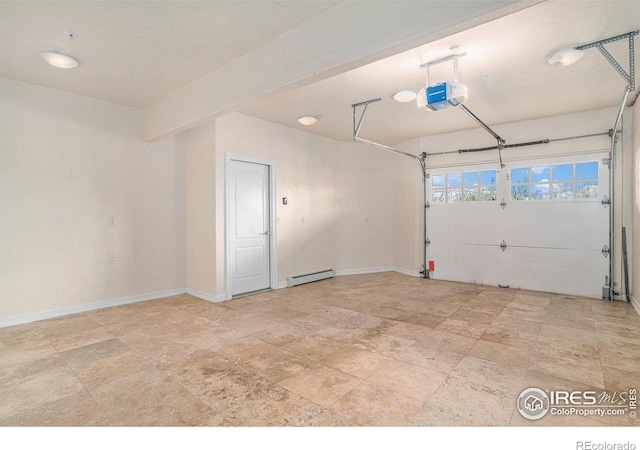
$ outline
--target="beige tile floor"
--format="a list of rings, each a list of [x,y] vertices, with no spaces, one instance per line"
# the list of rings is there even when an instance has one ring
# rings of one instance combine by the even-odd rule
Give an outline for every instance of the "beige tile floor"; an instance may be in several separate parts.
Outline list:
[[[533,423],[521,417],[515,407],[518,394],[527,387],[621,391],[640,385],[640,316],[626,303],[419,279],[395,273],[343,277],[213,304],[187,294],[0,329],[0,425],[7,426],[446,426],[609,426],[640,425],[639,419],[619,418],[548,417]]]

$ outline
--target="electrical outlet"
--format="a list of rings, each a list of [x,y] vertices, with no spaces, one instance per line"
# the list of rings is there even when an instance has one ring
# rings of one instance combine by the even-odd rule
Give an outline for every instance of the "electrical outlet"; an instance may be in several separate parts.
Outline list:
[[[108,225],[111,226],[115,226],[116,222],[116,220],[115,216],[109,216],[108,219]]]
[[[117,256],[114,254],[110,254],[108,257],[109,264],[117,264]]]

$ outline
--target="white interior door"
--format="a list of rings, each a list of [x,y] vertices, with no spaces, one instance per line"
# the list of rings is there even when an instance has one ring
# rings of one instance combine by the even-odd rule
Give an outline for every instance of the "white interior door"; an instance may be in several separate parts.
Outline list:
[[[229,242],[231,247],[230,251],[231,289],[232,296],[270,288],[270,241],[271,237],[270,222],[270,191],[269,166],[262,164],[241,161],[231,160],[229,166],[229,209],[230,219],[228,231],[231,235]]]
[[[427,183],[427,195],[431,205],[427,214],[428,259],[436,262],[432,278],[593,297],[601,297],[608,269],[608,257],[603,256],[602,247],[608,244],[609,209],[602,204],[602,198],[608,195],[608,168],[600,163],[607,154],[597,154],[512,162],[497,173],[495,165],[483,167],[475,166],[449,168],[431,172],[431,183]],[[504,249],[499,245],[504,241]],[[493,173],[494,183],[490,182]]]

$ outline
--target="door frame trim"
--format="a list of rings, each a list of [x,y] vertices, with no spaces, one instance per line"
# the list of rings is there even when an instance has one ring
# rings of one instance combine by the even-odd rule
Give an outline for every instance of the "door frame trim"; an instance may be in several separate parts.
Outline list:
[[[231,265],[233,261],[232,252],[231,233],[229,233],[231,226],[230,204],[231,180],[229,176],[231,161],[236,161],[264,165],[268,167],[269,185],[269,209],[270,237],[269,249],[270,289],[276,289],[277,285],[277,240],[276,217],[276,179],[277,163],[275,160],[248,155],[229,152],[225,152],[225,229],[226,261],[225,265],[226,271],[226,299],[229,300],[233,297],[232,290],[232,274]]]

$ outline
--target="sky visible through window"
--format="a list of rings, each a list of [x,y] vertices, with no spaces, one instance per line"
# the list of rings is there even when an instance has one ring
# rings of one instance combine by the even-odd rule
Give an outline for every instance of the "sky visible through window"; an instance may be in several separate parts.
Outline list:
[[[561,200],[592,199],[598,197],[598,162],[591,162],[548,165],[544,165],[514,168],[510,170],[511,196],[512,200]],[[432,193],[432,202],[437,203],[451,203],[477,201],[496,201],[497,172],[493,170],[485,170],[443,174],[436,174],[431,177]]]
[[[566,164],[515,168],[510,170],[511,182],[511,196],[513,200],[537,200],[552,199],[559,200],[596,198],[598,194],[598,162],[587,162],[586,163]]]
[[[458,202],[489,201],[496,201],[496,170],[488,170],[486,171],[479,171],[455,173],[443,174],[437,174],[432,176],[432,199],[433,203]]]

